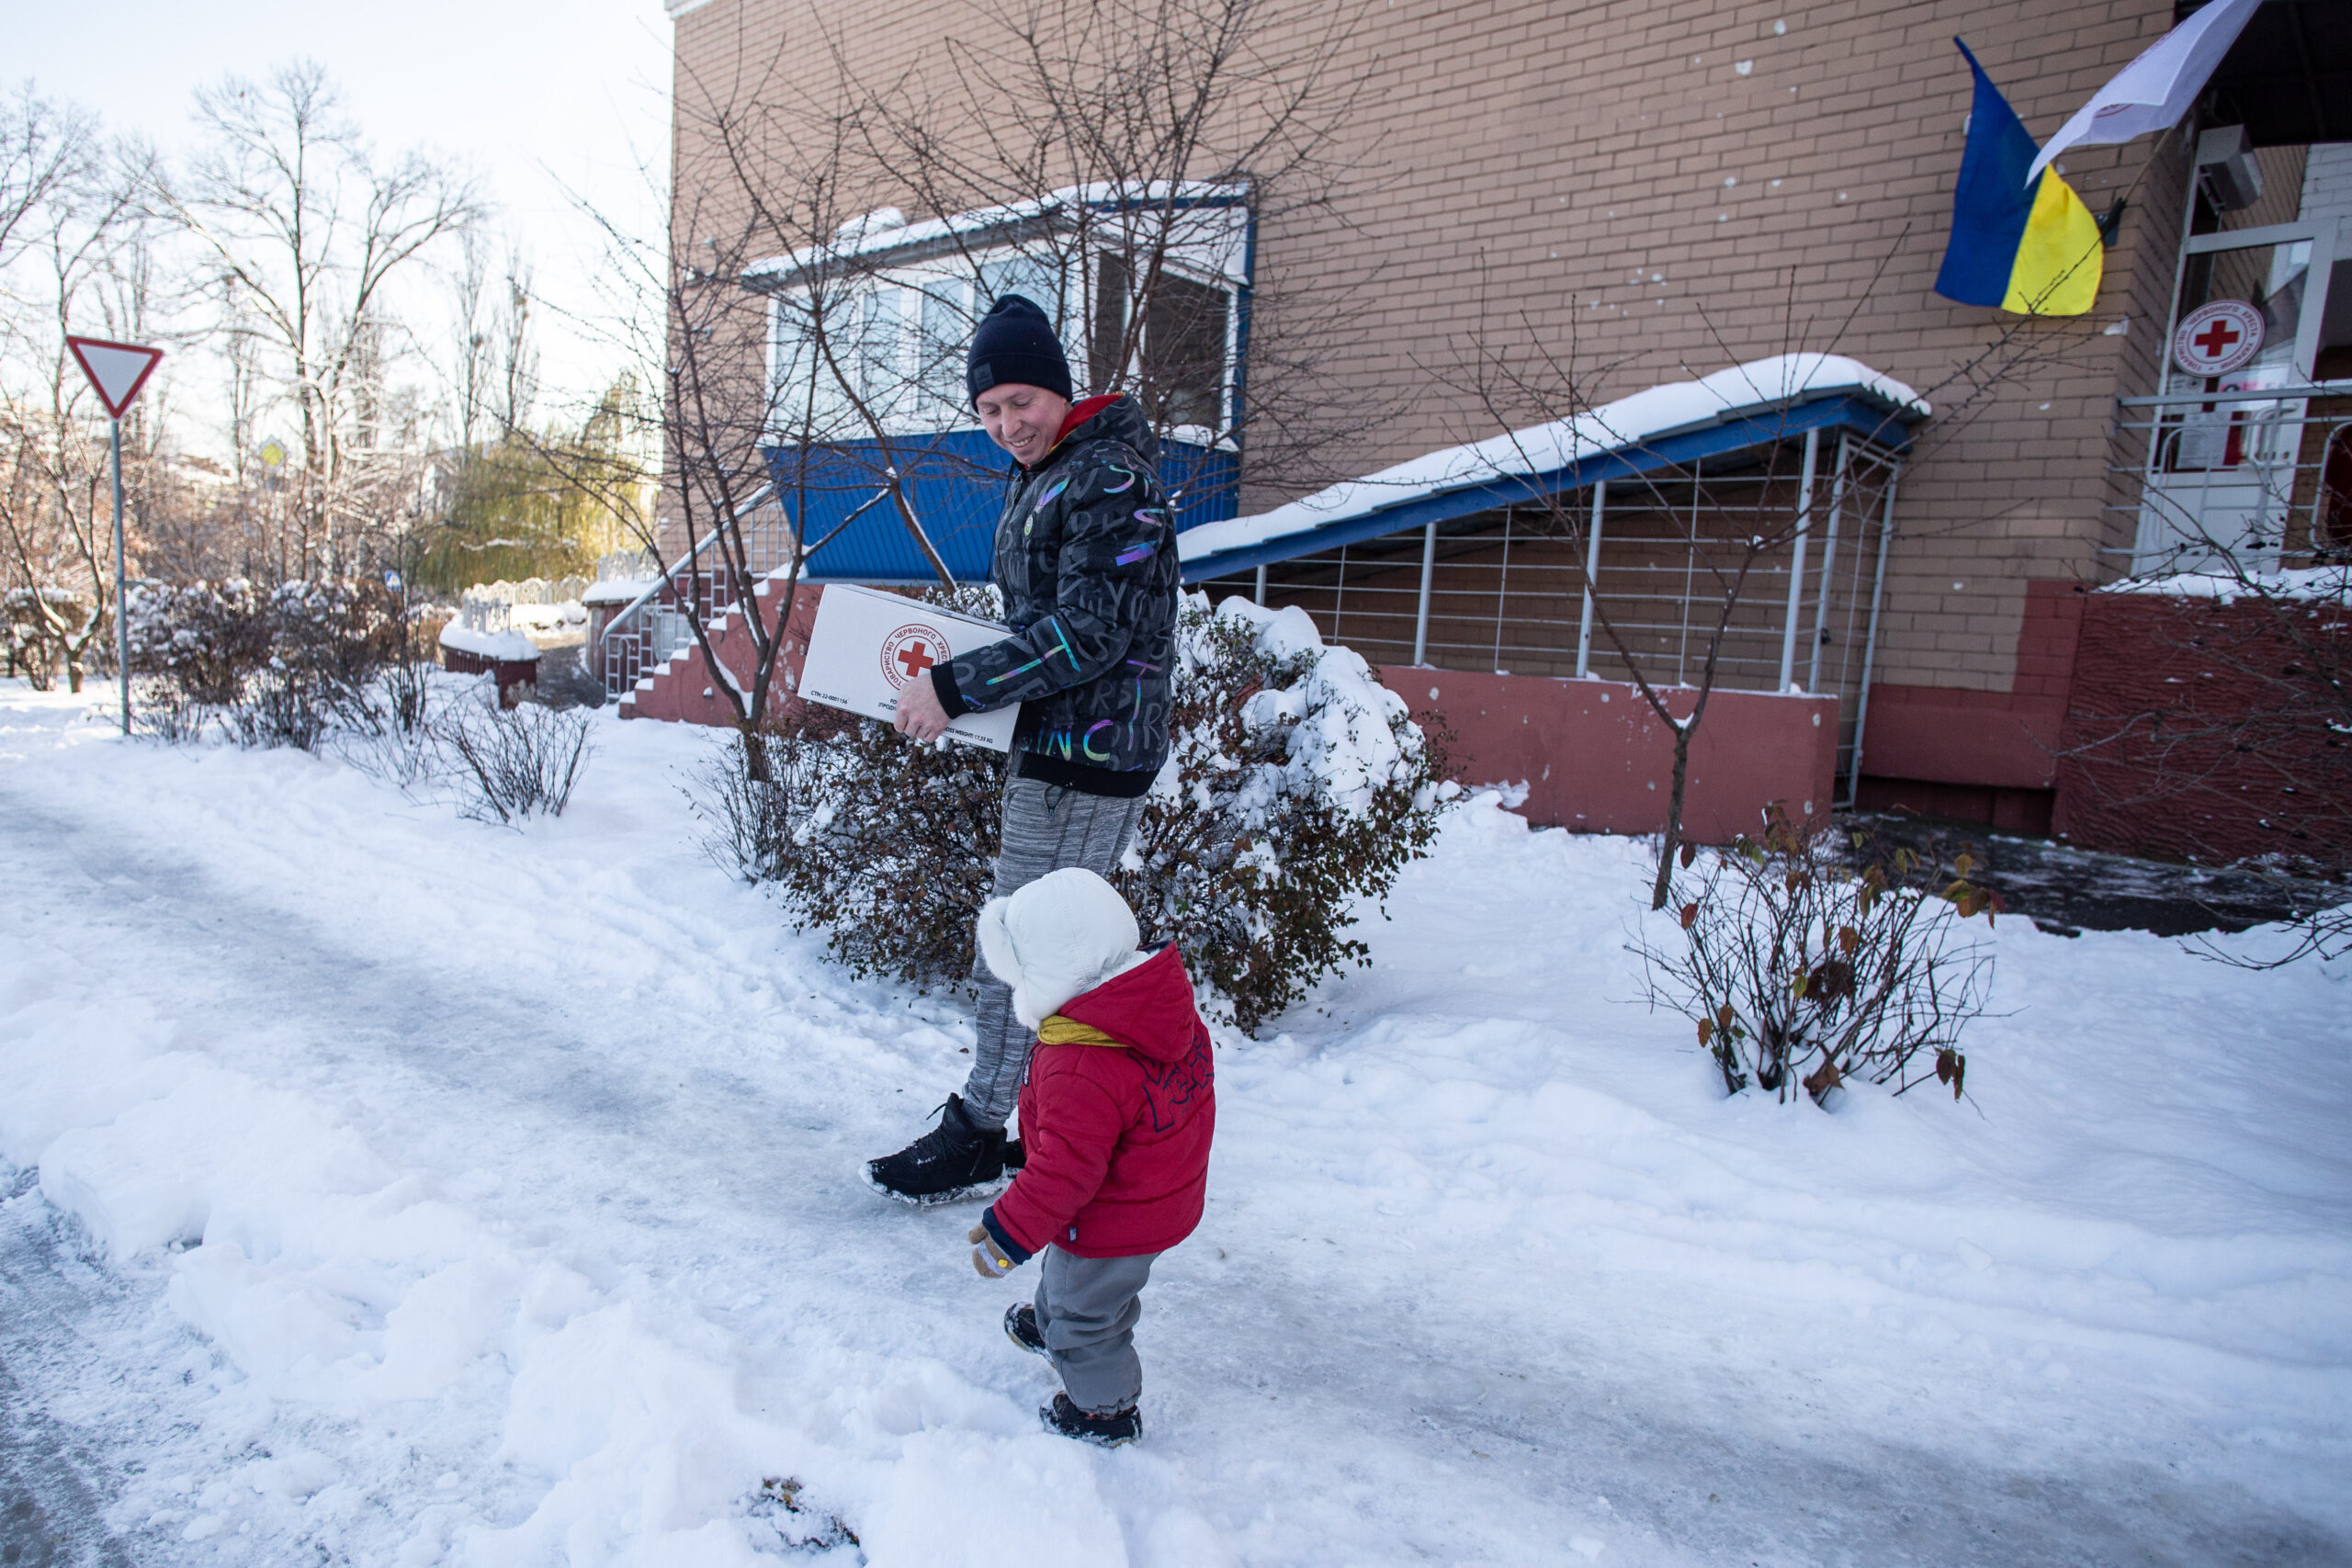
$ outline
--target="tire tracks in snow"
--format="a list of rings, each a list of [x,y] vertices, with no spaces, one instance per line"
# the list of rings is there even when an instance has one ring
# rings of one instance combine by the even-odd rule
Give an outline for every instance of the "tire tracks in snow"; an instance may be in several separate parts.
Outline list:
[[[66,1382],[91,1356],[85,1326],[106,1308],[98,1292],[81,1288],[72,1277],[81,1267],[64,1249],[55,1225],[34,1223],[17,1209],[33,1199],[29,1181],[0,1201],[0,1561],[19,1568],[132,1568],[134,1559],[103,1522],[116,1489],[106,1471],[104,1440],[51,1414],[39,1391]]]

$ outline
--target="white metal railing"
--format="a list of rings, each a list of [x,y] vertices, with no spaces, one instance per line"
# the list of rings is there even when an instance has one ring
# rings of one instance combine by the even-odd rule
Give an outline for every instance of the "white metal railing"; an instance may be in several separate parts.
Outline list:
[[[1315,617],[1329,641],[1345,643],[1375,663],[1576,679],[1630,680],[1634,670],[1601,626],[1603,616],[1650,681],[1674,686],[1698,680],[1725,591],[1722,571],[1757,534],[1787,531],[1787,541],[1753,564],[1721,646],[1714,676],[1720,689],[1836,694],[1841,701],[1838,773],[1850,791],[1863,749],[1867,688],[1894,519],[1900,456],[1849,434],[1828,439],[1791,438],[1790,449],[1769,461],[1748,451],[1634,479],[1603,480],[1552,507],[1511,507],[1269,564],[1249,580],[1260,603],[1299,605]]]
[[[723,538],[723,531],[715,528],[705,533],[689,552],[656,576],[648,587],[606,623],[600,637],[603,678],[608,694],[616,697],[630,690],[645,673],[694,642],[694,616],[714,615],[735,603],[742,589],[730,573],[700,570],[703,558]],[[763,484],[745,504],[742,540],[748,554],[749,575],[755,580],[789,558],[789,521],[772,501],[774,484]]]
[[[2129,517],[2132,545],[2106,552],[2129,555],[2131,575],[2148,576],[2224,568],[2257,571],[2352,556],[2352,380],[2304,385],[2119,399],[2115,472],[2127,482],[2113,507]]]

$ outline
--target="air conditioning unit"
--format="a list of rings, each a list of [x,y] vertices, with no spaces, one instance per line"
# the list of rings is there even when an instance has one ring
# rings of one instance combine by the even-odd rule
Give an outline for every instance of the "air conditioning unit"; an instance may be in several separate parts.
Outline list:
[[[2208,197],[2217,209],[2229,212],[2249,207],[2261,196],[2262,181],[2260,167],[2242,125],[2206,130],[2199,137],[2195,159]]]

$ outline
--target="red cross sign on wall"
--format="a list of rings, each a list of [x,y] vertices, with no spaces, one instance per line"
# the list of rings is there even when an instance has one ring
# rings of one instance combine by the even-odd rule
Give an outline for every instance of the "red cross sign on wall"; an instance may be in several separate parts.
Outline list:
[[[2172,347],[2174,361],[2186,374],[2201,377],[2223,375],[2245,366],[2261,351],[2265,337],[2265,321],[2260,310],[2245,300],[2223,299],[2204,304],[2183,318],[2175,333]]]

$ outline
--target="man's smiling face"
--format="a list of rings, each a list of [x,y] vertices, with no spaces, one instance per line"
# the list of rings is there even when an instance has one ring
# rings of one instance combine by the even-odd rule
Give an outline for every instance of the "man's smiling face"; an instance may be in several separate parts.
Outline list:
[[[975,404],[988,435],[1024,468],[1033,467],[1049,452],[1071,407],[1070,401],[1045,389],[1014,383],[996,386],[979,394]]]

